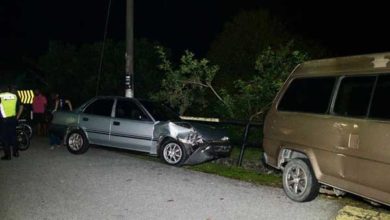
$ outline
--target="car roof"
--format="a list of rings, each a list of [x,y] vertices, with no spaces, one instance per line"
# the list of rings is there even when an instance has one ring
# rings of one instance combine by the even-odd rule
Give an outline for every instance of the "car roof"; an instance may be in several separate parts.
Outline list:
[[[128,99],[142,101],[154,102],[154,101],[146,99],[141,99],[133,97],[133,98],[123,96],[119,96],[111,95],[113,96],[107,95],[103,95],[105,96],[97,96],[93,98],[98,99],[110,98],[121,99]]]
[[[111,95],[113,96],[109,95],[101,95],[103,96],[99,96],[93,97],[98,99],[105,98],[118,98],[131,99],[135,99],[137,98],[133,98],[122,96],[117,96]]]
[[[307,61],[301,64],[296,67],[292,74],[294,76],[308,75],[312,76],[337,75],[346,75],[351,74],[356,75],[361,74],[363,75],[390,72],[390,51],[385,53],[381,53],[367,54],[354,56],[338,57],[334,58],[322,59]]]

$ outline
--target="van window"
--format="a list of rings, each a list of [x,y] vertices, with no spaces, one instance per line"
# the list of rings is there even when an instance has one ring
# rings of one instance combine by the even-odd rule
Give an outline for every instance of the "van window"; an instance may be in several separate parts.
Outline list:
[[[318,77],[314,78],[300,78],[294,79],[287,90],[278,106],[278,110],[283,111],[291,111],[313,113],[326,113],[328,109],[329,104],[336,78],[334,77]]]
[[[390,119],[390,103],[389,99],[390,89],[390,75],[382,75],[384,76],[379,76],[374,95],[370,111],[370,117],[375,118]]]
[[[376,76],[371,76],[367,77],[346,77],[341,81],[334,108],[334,113],[344,116],[353,116],[357,117],[366,116],[373,86],[375,81]]]

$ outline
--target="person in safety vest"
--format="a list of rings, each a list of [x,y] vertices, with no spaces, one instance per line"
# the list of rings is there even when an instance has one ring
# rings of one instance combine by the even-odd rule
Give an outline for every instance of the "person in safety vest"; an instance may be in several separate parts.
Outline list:
[[[11,149],[12,147],[13,156],[18,157],[19,155],[16,140],[16,130],[17,120],[20,116],[24,108],[19,109],[17,114],[17,107],[19,104],[19,100],[16,94],[10,92],[8,87],[0,88],[0,137],[3,144],[4,155],[0,160],[11,160]]]

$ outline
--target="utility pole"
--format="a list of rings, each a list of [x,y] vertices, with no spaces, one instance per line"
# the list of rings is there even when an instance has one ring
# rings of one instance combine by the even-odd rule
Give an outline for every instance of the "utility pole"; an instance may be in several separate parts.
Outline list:
[[[133,55],[134,47],[134,0],[126,0],[126,52],[125,57],[126,61],[126,65],[125,72],[126,70],[125,83],[125,96],[128,97],[134,97],[134,64],[133,60],[134,54]]]

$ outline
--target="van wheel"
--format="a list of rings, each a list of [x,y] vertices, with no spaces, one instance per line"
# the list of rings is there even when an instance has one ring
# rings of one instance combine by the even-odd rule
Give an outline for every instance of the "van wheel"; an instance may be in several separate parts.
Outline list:
[[[76,130],[75,131],[71,131],[67,137],[66,141],[66,145],[69,152],[75,154],[81,154],[85,153],[88,149],[89,148],[89,144],[87,139],[83,132]]]
[[[305,202],[313,200],[317,196],[319,192],[320,185],[318,182],[310,165],[310,162],[306,159],[294,159],[289,161],[283,171],[283,188],[288,197],[294,201],[301,202]]]

